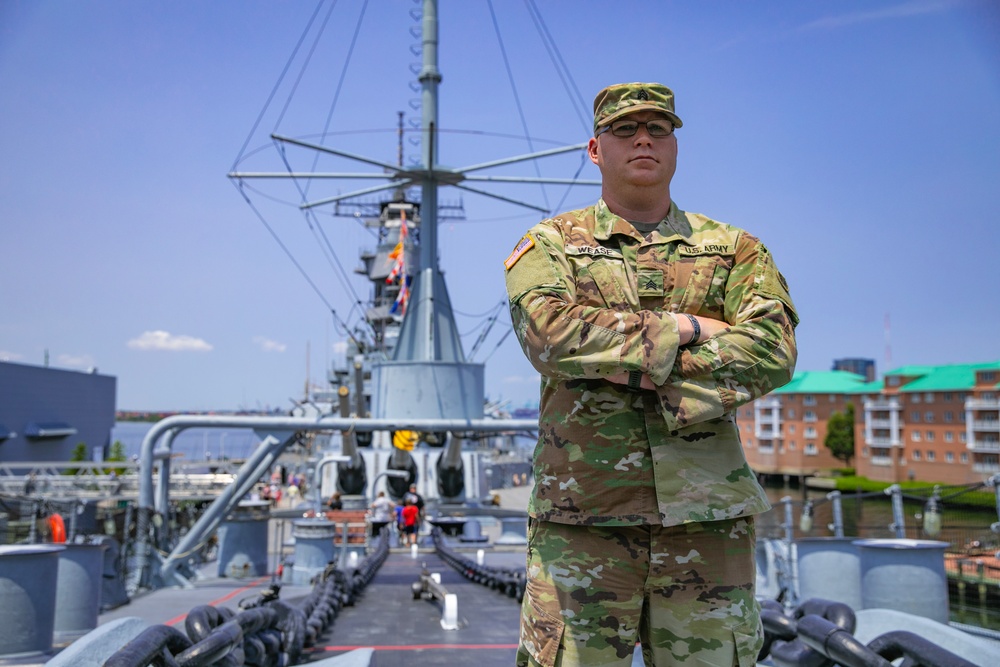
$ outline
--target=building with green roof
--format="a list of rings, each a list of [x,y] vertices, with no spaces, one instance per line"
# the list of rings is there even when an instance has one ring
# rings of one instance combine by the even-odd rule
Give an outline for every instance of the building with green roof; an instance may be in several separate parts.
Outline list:
[[[801,371],[786,385],[736,412],[749,464],[759,473],[806,476],[845,466],[845,462],[834,458],[825,445],[827,421],[836,413],[845,413],[851,404],[855,421],[855,455],[852,462],[859,475],[881,481],[921,480],[949,484],[980,483],[1000,472],[1000,361],[936,366],[917,365],[905,366],[886,373],[882,380],[870,382],[860,375],[844,371]]]

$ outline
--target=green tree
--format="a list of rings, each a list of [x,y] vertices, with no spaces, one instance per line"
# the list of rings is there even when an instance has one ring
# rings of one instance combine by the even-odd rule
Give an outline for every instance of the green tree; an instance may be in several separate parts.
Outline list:
[[[124,444],[119,440],[117,440],[112,443],[107,461],[112,462],[121,462],[126,461],[126,457]],[[105,470],[106,474],[113,470],[118,476],[124,474],[126,468],[114,468]]]
[[[74,447],[69,461],[82,462],[87,460],[88,451],[87,446],[84,442],[80,442]],[[77,468],[67,468],[63,473],[67,475],[75,475],[79,472]]]
[[[855,413],[853,404],[848,402],[844,412],[836,412],[831,415],[827,423],[827,430],[824,444],[836,459],[843,461],[849,467],[855,454],[855,441],[854,437],[855,431]]]

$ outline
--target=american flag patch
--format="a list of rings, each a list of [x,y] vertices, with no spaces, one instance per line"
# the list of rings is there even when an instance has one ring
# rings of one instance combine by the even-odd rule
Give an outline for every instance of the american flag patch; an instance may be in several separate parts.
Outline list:
[[[520,241],[512,252],[510,256],[505,260],[504,264],[506,270],[510,270],[519,259],[530,249],[535,245],[534,239],[528,233]]]

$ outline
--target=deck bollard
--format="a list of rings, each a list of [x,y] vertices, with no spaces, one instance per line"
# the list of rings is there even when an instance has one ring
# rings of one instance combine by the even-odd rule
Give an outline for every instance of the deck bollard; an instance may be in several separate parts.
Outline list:
[[[452,593],[447,593],[444,597],[444,609],[440,623],[442,628],[446,630],[454,630],[458,629],[458,606],[457,595]]]
[[[501,534],[494,543],[498,545],[523,545],[527,544],[527,517],[505,517],[500,519],[501,527]]]
[[[58,575],[57,579],[53,644],[61,647],[69,644],[97,627],[101,603],[103,580],[105,546],[101,544],[67,543],[58,555]]]
[[[218,562],[218,576],[237,579],[262,576],[268,573],[267,545],[268,541],[268,524],[270,516],[270,503],[266,501],[242,501],[226,519],[220,528],[220,542]]]
[[[0,629],[0,659],[29,657],[52,652],[53,644],[56,591],[58,572],[58,555],[65,547],[50,545],[0,545]]]
[[[814,598],[820,598],[846,604],[854,610],[862,609],[861,581],[859,549],[856,538],[824,537],[802,538],[795,541],[798,588],[798,600],[802,602]]]
[[[946,624],[949,620],[949,605],[947,580],[944,563],[944,551],[949,543],[941,541],[905,539],[864,539],[855,541],[860,551],[860,561],[862,604],[864,609],[882,608],[896,610],[931,619]]]
[[[301,519],[293,522],[293,529],[292,533],[295,541],[294,562],[292,569],[292,583],[296,585],[309,585],[312,579],[323,572],[327,565],[334,560],[334,545],[333,541],[336,533],[336,523],[323,519]]]

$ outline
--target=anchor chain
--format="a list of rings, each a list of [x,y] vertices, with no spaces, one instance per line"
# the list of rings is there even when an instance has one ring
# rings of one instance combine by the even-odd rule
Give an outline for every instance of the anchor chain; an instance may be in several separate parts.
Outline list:
[[[384,533],[376,543],[374,550],[351,571],[340,570],[332,563],[319,575],[310,593],[293,605],[279,599],[281,585],[276,582],[253,598],[241,602],[239,612],[226,607],[199,606],[192,609],[185,618],[185,632],[166,625],[150,626],[105,661],[105,667],[282,667],[299,664],[305,649],[313,646],[333,622],[342,608],[353,604],[360,592],[369,583],[388,556],[388,536]]]

